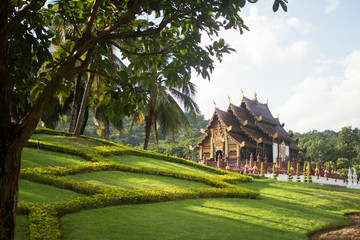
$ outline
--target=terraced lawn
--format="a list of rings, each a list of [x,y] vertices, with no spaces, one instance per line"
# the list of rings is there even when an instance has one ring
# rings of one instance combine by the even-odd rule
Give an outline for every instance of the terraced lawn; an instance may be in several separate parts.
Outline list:
[[[167,162],[167,161],[149,158],[139,156],[129,155],[123,155],[121,156],[117,156],[109,157],[110,160],[123,164],[140,167],[149,167],[163,169],[173,170],[178,171],[182,171],[192,173],[208,175],[214,175],[215,173],[189,166],[182,164],[171,162]]]
[[[38,151],[38,149],[33,148],[25,147],[22,152],[21,170],[22,169],[29,168],[44,167],[55,166],[59,166],[63,167],[65,166],[79,164],[84,163],[87,161],[86,160],[78,156],[62,153],[43,150]]]
[[[83,138],[79,138],[63,136],[50,135],[46,134],[42,134],[38,133],[39,134],[33,134],[31,138],[31,139],[60,145],[64,146],[68,146],[78,148],[87,148],[101,146],[106,145],[100,142],[89,139]]]
[[[201,183],[168,177],[127,172],[115,171],[104,171],[102,172],[96,172],[86,173],[68,176],[65,178],[72,179],[78,181],[101,186],[107,187],[111,187],[119,189],[134,190],[145,190],[168,189],[176,189],[199,188],[208,188],[212,187]]]
[[[46,203],[57,202],[65,199],[78,197],[85,196],[69,190],[59,188],[45,184],[28,181],[29,180],[19,179],[19,201],[24,201],[34,203]]]
[[[260,199],[255,200],[245,199],[210,199],[188,200],[139,205],[120,206],[89,210],[67,215],[61,218],[61,229],[65,239],[140,239],[247,239],[251,240],[266,239],[281,239],[288,240],[307,239],[307,233],[326,227],[347,224],[348,220],[344,215],[345,213],[356,212],[360,210],[360,194],[356,192],[348,193],[341,192],[341,188],[317,189],[322,187],[304,183],[290,183],[264,179],[244,184],[237,184],[261,192]],[[82,225],[75,225],[80,221]]]

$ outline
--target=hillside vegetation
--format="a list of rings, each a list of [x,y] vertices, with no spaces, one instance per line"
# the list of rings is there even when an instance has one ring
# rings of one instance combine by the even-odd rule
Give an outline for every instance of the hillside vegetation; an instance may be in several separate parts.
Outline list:
[[[22,156],[16,239],[233,239],[237,237],[244,239],[306,239],[309,233],[325,227],[343,225],[349,223],[344,214],[360,211],[360,191],[302,183],[281,182],[268,179],[252,179],[251,177],[227,172],[208,167],[183,159],[123,146],[104,140],[86,137],[74,138],[67,133],[38,129],[23,151]]]

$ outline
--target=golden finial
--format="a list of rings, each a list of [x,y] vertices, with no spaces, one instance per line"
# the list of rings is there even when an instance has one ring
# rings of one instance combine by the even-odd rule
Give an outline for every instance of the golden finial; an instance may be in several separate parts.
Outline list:
[[[269,99],[266,100],[266,105],[268,105]]]
[[[231,100],[229,96],[228,95],[229,103],[230,104],[231,104]]]
[[[257,101],[257,94],[255,89],[254,96],[254,100]]]
[[[213,99],[213,102],[216,110],[217,106],[216,108],[216,103]]]
[[[242,89],[241,90],[242,95],[244,98],[244,93]]]
[[[279,120],[280,113],[278,113],[277,118]]]

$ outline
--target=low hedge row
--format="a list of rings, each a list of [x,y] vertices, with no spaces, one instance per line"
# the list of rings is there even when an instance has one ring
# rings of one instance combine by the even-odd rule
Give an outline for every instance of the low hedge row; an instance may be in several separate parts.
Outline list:
[[[256,198],[260,194],[244,188],[237,187],[233,188],[218,189],[214,188],[210,189],[198,189],[176,190],[159,190],[137,191],[111,191],[106,193],[98,194],[86,197],[70,199],[55,203],[40,205],[27,204],[23,202],[19,202],[19,210],[24,213],[28,213],[29,217],[30,240],[35,240],[46,239],[57,240],[61,238],[61,233],[59,229],[59,218],[65,215],[77,212],[81,210],[92,209],[103,207],[130,204],[140,204],[189,199],[218,198]]]
[[[152,203],[156,202],[189,199],[212,198],[257,198],[259,193],[243,188],[232,185],[231,183],[244,182],[251,181],[252,177],[233,173],[205,166],[194,162],[179,158],[141,150],[129,148],[124,146],[106,141],[100,139],[100,141],[106,143],[105,146],[90,148],[85,150],[42,142],[40,142],[42,148],[47,150],[66,153],[80,156],[90,161],[84,164],[72,165],[65,167],[54,167],[27,169],[21,170],[20,178],[43,183],[61,188],[68,189],[88,196],[65,200],[60,202],[48,204],[32,204],[21,202],[19,204],[19,212],[29,215],[29,221],[30,239],[61,239],[61,233],[59,229],[59,217],[85,209],[92,209],[100,207],[113,206],[126,204]],[[198,188],[182,190],[146,190],[140,191],[120,190],[113,188],[108,188],[80,182],[64,178],[63,176],[94,171],[124,171],[145,174],[158,175],[200,182],[215,187],[208,189]],[[184,164],[216,173],[220,175],[205,176],[198,174],[154,168],[129,166],[110,161],[103,156],[122,155],[129,154],[147,157]],[[70,136],[72,134],[65,132],[60,132],[47,129],[37,129],[37,133],[44,133],[56,135]],[[37,147],[38,141],[29,140],[28,147]],[[98,141],[99,139],[92,139]]]
[[[178,163],[186,165],[205,170],[211,172],[224,175],[231,173],[220,169],[214,168],[204,165],[200,164],[196,162],[177,157],[171,156],[166,155],[150,151],[147,151],[139,149],[133,148],[129,148],[124,146],[120,149],[115,149],[117,148],[109,149],[101,153],[102,155],[107,156],[125,155],[126,154],[145,157],[171,162]]]
[[[56,213],[52,207],[48,207],[44,204],[39,204],[37,205],[20,201],[18,204],[18,213],[27,214],[29,218],[29,240],[41,240],[45,239],[50,240],[57,240],[61,239],[61,232],[59,228],[59,219]]]
[[[154,190],[132,191],[129,190],[125,191],[114,191],[103,194],[96,194],[92,196],[61,201],[61,202],[50,204],[52,208],[57,214],[59,217],[82,210],[89,209],[93,209],[101,207],[114,206],[128,204],[142,204],[159,202],[180,200],[189,199],[219,198],[241,198],[254,199],[258,197],[259,193],[243,188],[238,187],[234,188],[219,189],[215,188],[207,189],[202,188],[179,190]]]
[[[87,159],[91,161],[100,161],[98,156],[96,157],[92,156],[96,153],[103,156],[107,156],[124,155],[126,154],[139,156],[146,157],[172,162],[178,163],[186,165],[205,170],[211,172],[223,175],[235,174],[234,173],[203,165],[196,162],[177,157],[162,154],[150,151],[141,150],[141,149],[127,147],[123,145],[115,143],[102,139],[94,138],[85,136],[81,136],[81,137],[101,142],[109,146],[94,147],[86,150],[88,152],[84,152],[84,150],[76,149],[78,151],[74,153],[74,148],[70,151],[66,149],[67,153],[83,156]],[[73,136],[68,132],[64,132],[43,128],[37,128],[35,133],[43,133],[55,135],[68,136]],[[71,148],[52,144],[44,145],[47,150],[59,151],[63,148]],[[29,140],[29,146],[36,147],[37,141]],[[242,181],[251,181],[252,177],[247,177],[242,179]],[[89,154],[90,150],[93,154]],[[45,144],[42,141],[41,144]],[[89,159],[89,155],[91,156]]]
[[[50,151],[54,151],[81,156],[87,160],[94,162],[110,162],[107,158],[102,157],[99,153],[103,153],[103,155],[108,156],[115,154],[116,155],[126,154],[137,152],[139,155],[144,156],[145,151],[138,150],[126,148],[120,149],[121,148],[116,146],[106,147],[98,147],[87,149],[88,150],[73,148],[71,147],[42,142],[40,142],[42,148]],[[155,154],[159,159],[172,162],[189,165],[194,167],[221,174],[223,180],[228,183],[247,182],[252,180],[251,176],[243,175],[238,174],[217,169],[199,164],[192,161],[187,160],[183,159],[150,152],[150,154]],[[79,165],[74,165],[70,167],[62,168],[46,168],[42,170],[47,171],[52,171],[46,174],[62,175],[66,175],[89,171],[96,171],[107,170],[108,164],[103,170],[104,165],[92,165],[83,164]],[[154,168],[135,167],[124,165],[118,164],[118,170],[128,171],[141,173],[154,174],[158,174],[161,170]],[[37,147],[37,141],[29,140],[28,145],[30,147]],[[59,171],[66,171],[66,173],[59,173]],[[114,166],[115,163],[111,163],[110,166]],[[84,170],[77,170],[78,167]],[[98,170],[95,170],[97,166]],[[146,169],[143,171],[140,169]],[[154,156],[151,158],[155,158]],[[57,172],[53,171],[57,170]]]
[[[54,167],[27,169],[22,170],[20,174],[21,178],[43,183],[71,190],[88,195],[98,191],[98,189],[90,190],[88,185],[79,183],[68,179],[60,178],[60,176],[72,175],[81,173],[101,171],[123,171],[144,174],[163,176],[199,182],[218,188],[231,188],[235,186],[227,182],[235,183],[243,181],[244,177],[240,175],[236,178],[231,176],[222,175],[206,176],[200,174],[181,172],[183,171],[178,171],[146,167],[138,167],[120,164],[113,162],[89,162],[84,164],[72,165],[65,167]]]

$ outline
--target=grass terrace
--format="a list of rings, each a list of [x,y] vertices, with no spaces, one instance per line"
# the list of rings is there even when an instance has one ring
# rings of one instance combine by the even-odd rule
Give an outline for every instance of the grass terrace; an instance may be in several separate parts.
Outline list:
[[[306,239],[309,233],[327,227],[340,226],[349,223],[344,214],[360,212],[360,191],[305,183],[282,182],[269,179],[253,179],[247,176],[215,170],[186,160],[126,147],[105,141],[85,137],[77,138],[69,137],[67,133],[41,129],[31,138],[43,142],[39,152],[34,141],[23,150],[19,197],[19,208],[17,220],[16,239],[170,239]]]

